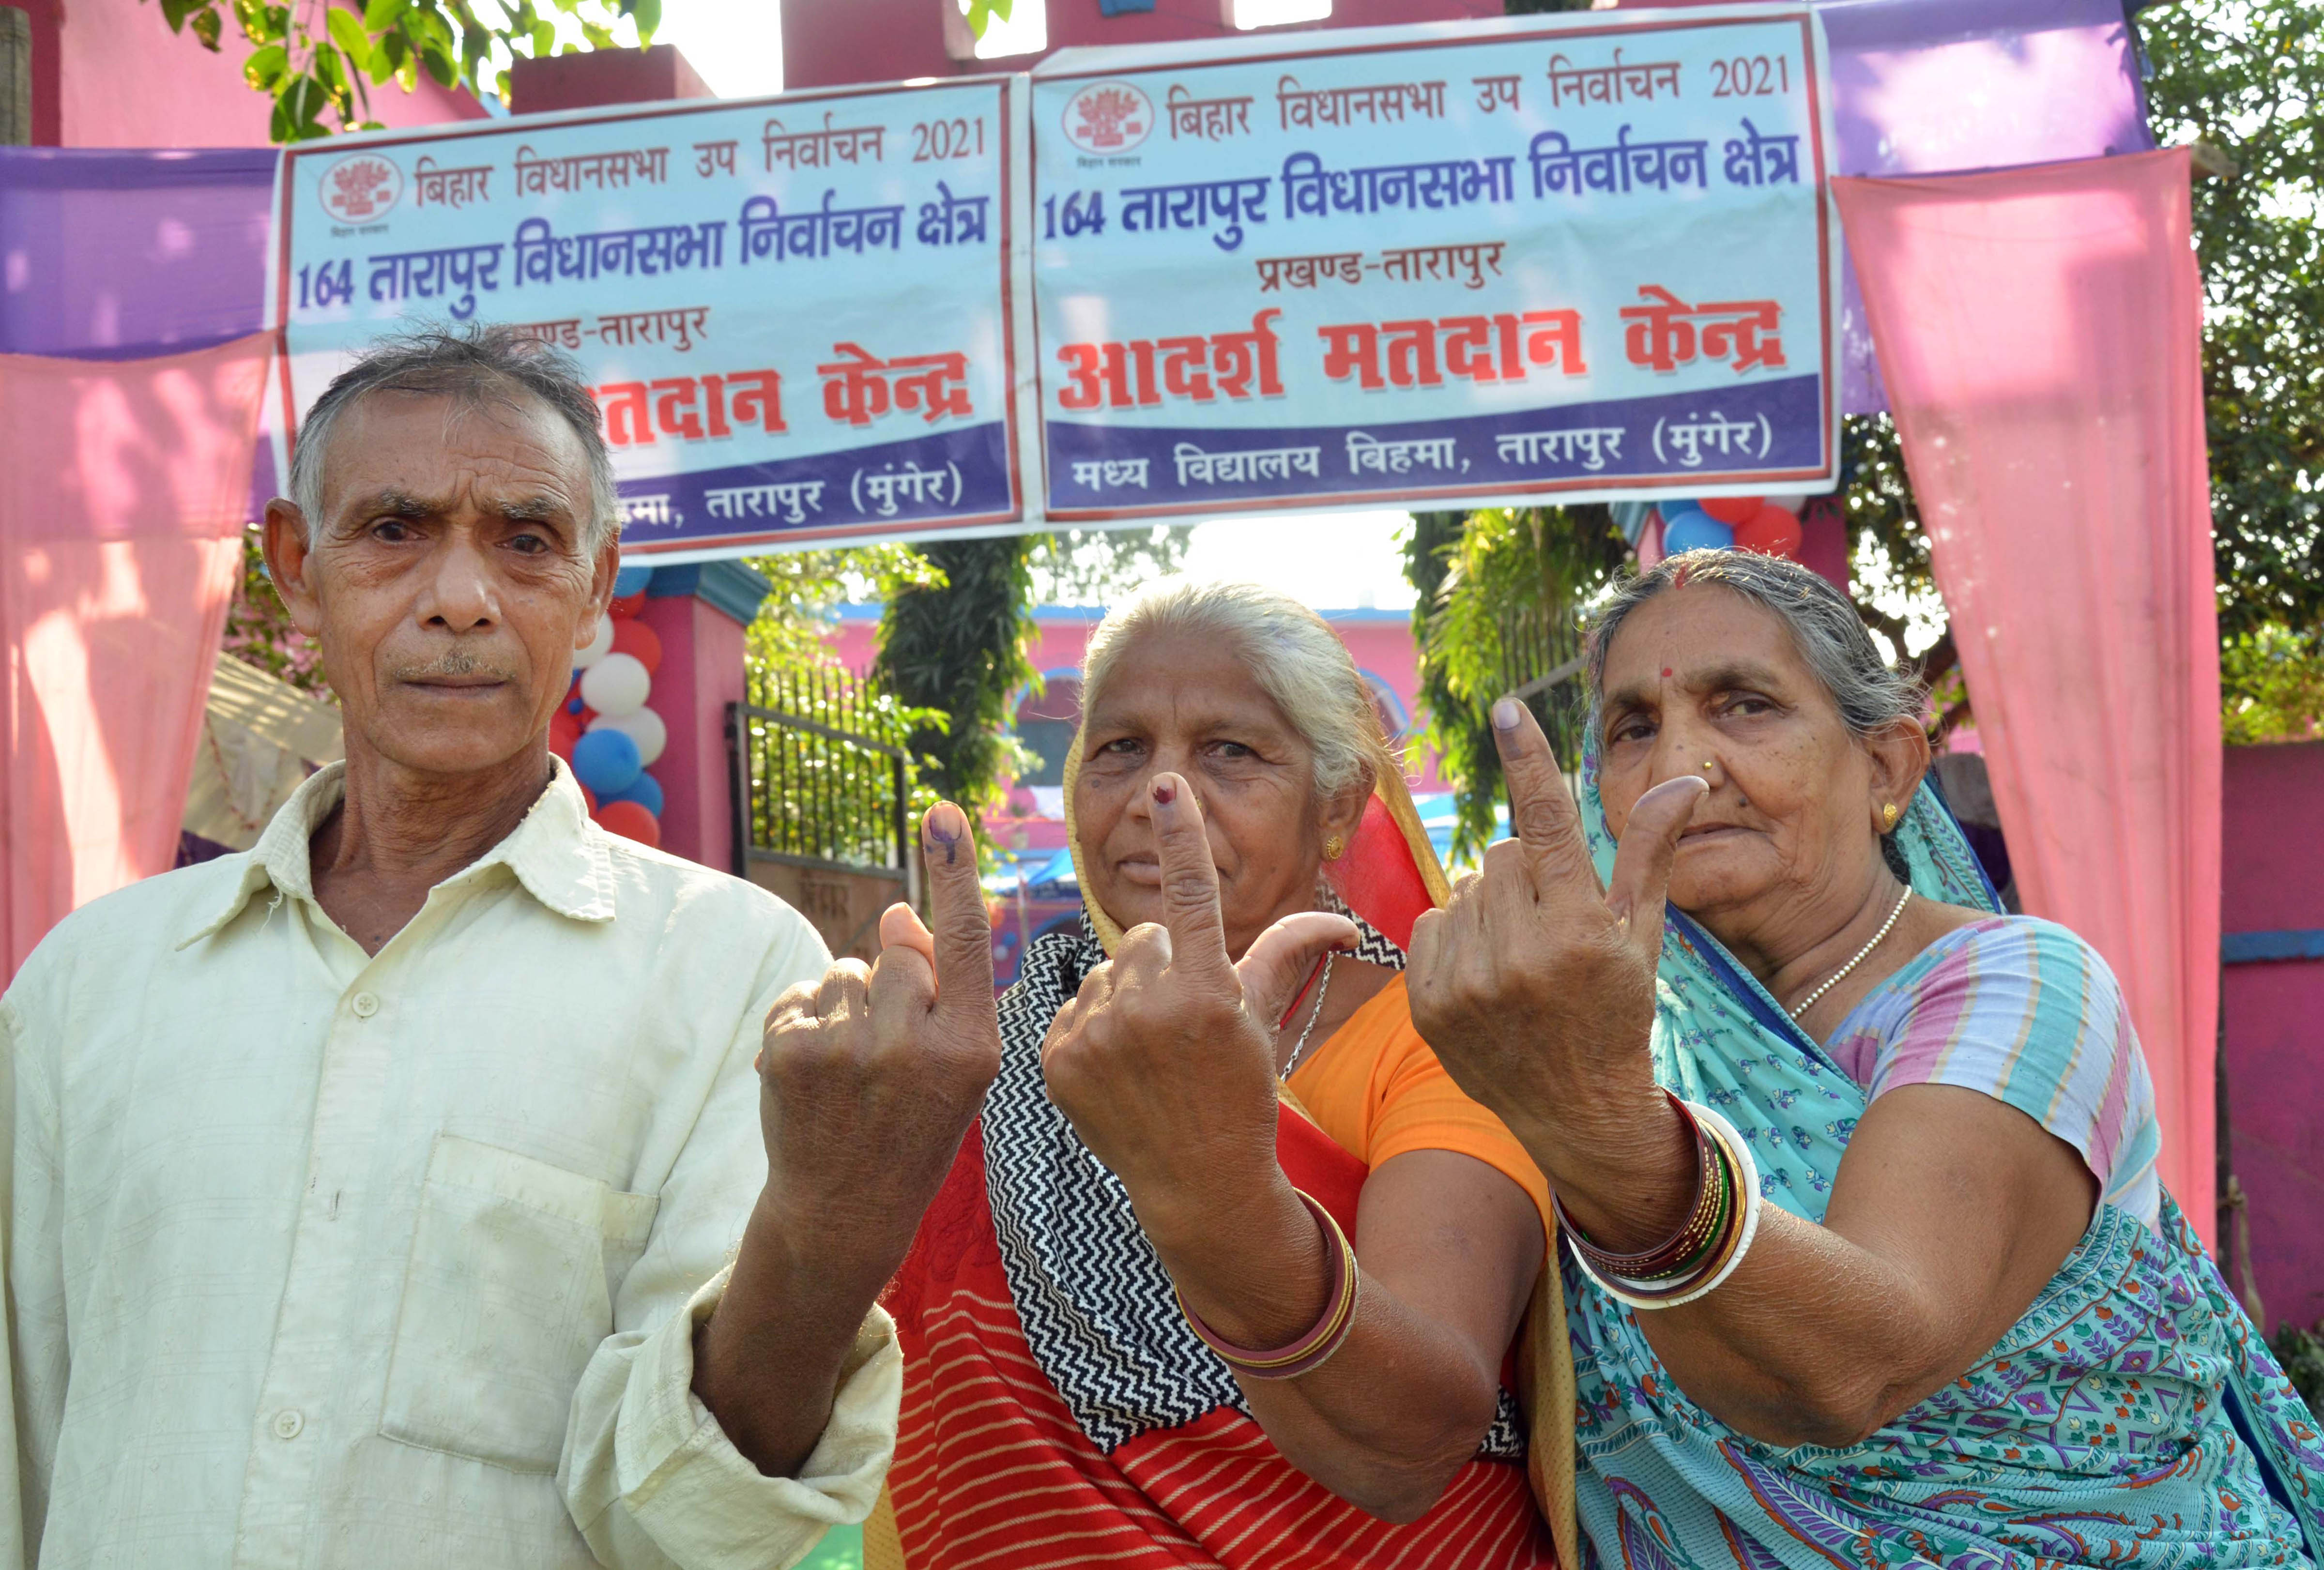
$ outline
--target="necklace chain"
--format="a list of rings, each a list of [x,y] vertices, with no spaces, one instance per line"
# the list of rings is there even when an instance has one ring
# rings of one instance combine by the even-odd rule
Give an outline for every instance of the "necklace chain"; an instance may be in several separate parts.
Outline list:
[[[1333,965],[1336,951],[1330,951],[1324,956],[1322,976],[1314,1004],[1279,1077],[1287,1079],[1300,1061],[1323,1007],[1331,980]]]
[[[1895,905],[1874,937],[1848,961],[1790,1011],[1792,1017],[1796,1020],[1822,996],[1854,970],[1885,938],[1895,924],[1913,892],[1909,886],[1904,889]]]

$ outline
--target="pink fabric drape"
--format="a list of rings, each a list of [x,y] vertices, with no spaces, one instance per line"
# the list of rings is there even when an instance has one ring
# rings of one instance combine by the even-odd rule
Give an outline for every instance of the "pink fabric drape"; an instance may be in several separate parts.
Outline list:
[[[2200,362],[2200,292],[2190,241],[2187,154],[2168,151],[1965,176],[1834,181],[1900,435],[1977,716],[2015,873],[2027,910],[2070,927],[2100,950],[2122,982],[2153,1072],[2163,1122],[2162,1178],[2208,1241],[2215,1220],[2214,1094],[2221,840],[2218,661]]]
[[[83,902],[171,866],[210,676],[236,572],[271,336],[258,335],[183,356],[115,364],[0,355],[0,643],[7,660],[0,694],[0,736],[7,747],[5,790],[0,789],[0,961],[9,977],[55,922]]]

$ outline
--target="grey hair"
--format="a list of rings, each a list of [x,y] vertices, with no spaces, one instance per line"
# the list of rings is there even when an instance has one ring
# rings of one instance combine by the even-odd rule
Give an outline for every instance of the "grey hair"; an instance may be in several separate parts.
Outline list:
[[[337,422],[351,406],[373,392],[392,392],[450,396],[467,407],[492,402],[512,407],[527,395],[544,403],[574,431],[586,457],[592,495],[583,545],[592,556],[620,531],[617,486],[596,404],[574,360],[540,338],[512,326],[475,323],[462,329],[435,328],[384,338],[327,385],[300,425],[290,466],[290,497],[301,513],[309,542],[322,513],[325,459]]]
[[[1403,766],[1383,733],[1372,695],[1344,642],[1317,614],[1288,596],[1256,584],[1176,580],[1153,585],[1107,614],[1086,645],[1083,667],[1083,713],[1089,714],[1130,645],[1148,634],[1183,633],[1223,642],[1245,657],[1253,679],[1306,742],[1314,756],[1314,790],[1317,800],[1327,799],[1360,782],[1371,783]]]
[[[1856,607],[1827,579],[1794,561],[1744,550],[1705,549],[1679,553],[1620,583],[1594,617],[1587,655],[1591,735],[1600,734],[1606,656],[1620,623],[1640,605],[1670,588],[1698,583],[1717,584],[1772,612],[1787,629],[1802,658],[1833,701],[1851,735],[1863,742],[1903,721],[1920,722],[1927,689],[1914,671],[1892,667],[1884,660]]]

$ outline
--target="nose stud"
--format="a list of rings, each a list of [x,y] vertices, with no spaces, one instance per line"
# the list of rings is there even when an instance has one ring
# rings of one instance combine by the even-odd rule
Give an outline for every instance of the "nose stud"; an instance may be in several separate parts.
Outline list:
[[[1714,766],[1712,761],[1705,761],[1701,766],[1702,771],[1706,775],[1710,773]]]

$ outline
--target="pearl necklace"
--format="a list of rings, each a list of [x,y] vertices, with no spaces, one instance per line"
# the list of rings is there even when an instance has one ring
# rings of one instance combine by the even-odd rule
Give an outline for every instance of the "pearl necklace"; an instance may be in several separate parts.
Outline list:
[[[1871,939],[1845,964],[1789,1011],[1796,1020],[1822,996],[1855,969],[1885,938],[1895,924],[1913,891],[1908,886],[1903,892],[1889,916]]]

